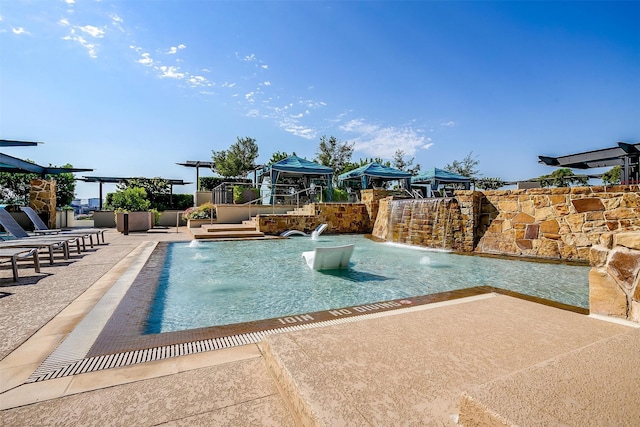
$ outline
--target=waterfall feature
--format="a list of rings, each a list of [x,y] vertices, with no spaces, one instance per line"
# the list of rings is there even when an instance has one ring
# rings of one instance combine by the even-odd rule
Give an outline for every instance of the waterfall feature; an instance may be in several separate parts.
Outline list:
[[[387,240],[393,242],[449,250],[463,250],[465,237],[464,224],[459,204],[455,198],[436,198],[432,199],[391,200]]]

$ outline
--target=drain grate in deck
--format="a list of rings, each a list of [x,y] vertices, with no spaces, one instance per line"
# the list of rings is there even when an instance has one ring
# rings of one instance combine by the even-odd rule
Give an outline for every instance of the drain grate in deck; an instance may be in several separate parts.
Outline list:
[[[60,360],[56,361],[56,357],[51,357],[44,361],[36,371],[27,379],[26,383],[31,383],[75,375],[159,360],[244,345],[258,343],[267,335],[348,323],[397,314],[404,312],[431,308],[441,304],[436,303],[383,312],[371,313],[355,316],[322,321],[313,323],[296,325],[273,329],[253,332],[165,346],[86,358],[68,362],[61,366]],[[489,297],[493,294],[487,294],[482,296],[470,298],[484,298]]]

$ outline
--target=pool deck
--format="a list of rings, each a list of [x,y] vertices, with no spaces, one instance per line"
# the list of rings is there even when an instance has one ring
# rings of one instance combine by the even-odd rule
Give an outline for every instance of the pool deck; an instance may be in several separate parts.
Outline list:
[[[503,295],[488,294],[391,311],[373,317],[342,324],[269,335],[262,342],[28,383],[30,377],[59,344],[69,335],[138,258],[145,242],[191,240],[186,230],[176,228],[124,235],[111,231],[106,234],[106,244],[72,257],[67,263],[58,257],[53,266],[43,261],[41,274],[26,266],[20,268],[20,281],[12,284],[10,267],[0,268],[0,425],[15,426],[48,425],[214,425],[218,426],[377,425],[635,425],[640,417],[640,330],[632,324],[611,322]]]

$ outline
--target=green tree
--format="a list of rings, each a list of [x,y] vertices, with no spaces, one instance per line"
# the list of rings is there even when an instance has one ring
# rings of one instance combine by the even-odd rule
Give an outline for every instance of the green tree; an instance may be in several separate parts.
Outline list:
[[[315,161],[323,165],[333,168],[334,172],[334,177],[336,177],[342,173],[349,162],[353,153],[355,143],[343,142],[331,135],[327,140],[327,136],[321,136],[319,145]]]
[[[141,188],[145,190],[147,200],[149,200],[151,209],[166,210],[170,204],[171,186],[169,180],[159,177],[154,178],[134,178],[128,179],[118,184],[117,187],[119,190],[123,190],[131,188]]]
[[[56,175],[48,175],[46,179],[54,179],[56,182],[56,203],[58,207],[66,206],[71,204],[75,197],[75,191],[76,183],[74,173],[66,172]],[[64,164],[62,168],[72,168],[72,164]]]
[[[0,172],[0,202],[6,204],[29,205],[30,181],[31,179],[39,176],[35,174]]]
[[[454,160],[452,164],[447,164],[444,168],[445,170],[470,178],[474,178],[478,175],[479,171],[477,168],[479,162],[476,157],[472,156],[473,152],[471,151],[462,161]]]
[[[243,138],[237,137],[237,142],[232,144],[228,150],[216,151],[212,151],[212,159],[214,164],[212,169],[221,176],[226,177],[243,177],[248,172],[252,170],[255,166],[255,161],[258,156],[258,147],[255,139],[248,137]]]
[[[410,172],[412,176],[418,175],[421,168],[420,164],[416,164],[413,168],[412,166],[414,161],[414,156],[409,160],[405,160],[405,151],[398,149],[394,154],[392,160],[392,167],[404,171]]]
[[[620,184],[622,179],[622,170],[621,166],[615,166],[606,172],[602,176],[602,180],[605,185],[611,185]]]
[[[287,152],[283,152],[277,151],[273,153],[271,158],[267,164],[268,165],[270,165],[278,162],[290,156]],[[291,155],[296,156],[296,154],[294,151]]]
[[[550,174],[541,176],[538,179],[542,187],[568,187],[574,185],[586,185],[588,181],[588,177],[581,175],[575,175],[570,168],[558,168]]]
[[[8,204],[28,205],[30,195],[30,180],[42,178],[40,175],[33,173],[16,173],[0,172],[0,202]],[[57,206],[64,206],[70,204],[75,196],[75,178],[73,173],[49,174],[45,176],[46,180],[56,180],[56,202]],[[72,164],[66,164],[60,167],[67,168],[71,168]],[[35,163],[27,159],[26,162]]]
[[[475,181],[475,186],[480,189],[489,190],[496,190],[506,185],[506,184],[502,179],[498,178],[483,177]]]

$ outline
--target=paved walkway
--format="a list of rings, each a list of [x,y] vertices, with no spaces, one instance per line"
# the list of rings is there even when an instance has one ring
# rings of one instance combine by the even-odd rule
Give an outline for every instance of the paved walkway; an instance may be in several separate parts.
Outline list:
[[[625,407],[625,401],[640,402],[640,387],[627,387],[640,377],[639,368],[626,356],[637,354],[640,330],[504,296],[491,295],[418,307],[347,324],[271,336],[258,345],[248,345],[25,384],[27,379],[134,261],[137,247],[144,241],[189,240],[191,236],[174,228],[124,236],[114,231],[106,234],[106,243],[65,262],[58,258],[53,265],[43,264],[40,275],[26,266],[20,269],[21,280],[12,284],[10,268],[0,269],[0,425],[14,426],[51,425],[205,425],[228,426],[257,425],[455,425],[461,405],[468,410],[465,419],[490,424],[508,419],[525,426],[538,413],[532,404],[514,408],[510,399],[501,399],[488,391],[499,389],[508,396],[522,391],[512,384],[530,384],[532,379],[546,378],[546,389],[555,378],[545,367],[546,361],[566,358],[579,369],[586,369],[574,353],[593,348],[596,355],[613,349],[624,357],[603,369],[592,369],[590,378],[580,378],[584,386],[601,385],[602,377],[616,378],[616,386],[607,393],[619,403],[599,419],[601,408],[597,405],[572,418],[556,404],[554,419],[570,425],[600,424],[633,425],[624,421],[640,419],[639,406]],[[597,386],[590,393],[570,397],[579,405],[597,402]],[[505,419],[485,417],[487,407],[509,415]],[[547,410],[554,401],[568,402],[566,393],[547,404]],[[580,375],[580,371],[570,370],[571,375]],[[623,369],[628,376],[617,377]],[[510,375],[520,376],[509,382]]]

